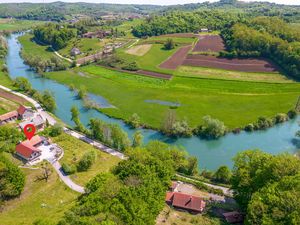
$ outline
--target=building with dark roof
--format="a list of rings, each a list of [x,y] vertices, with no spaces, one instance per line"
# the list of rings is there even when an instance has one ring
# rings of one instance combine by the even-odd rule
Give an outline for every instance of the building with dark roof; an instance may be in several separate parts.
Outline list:
[[[200,197],[195,196],[177,192],[167,192],[166,197],[166,203],[176,208],[186,210],[193,213],[200,213],[205,209],[206,202]]]

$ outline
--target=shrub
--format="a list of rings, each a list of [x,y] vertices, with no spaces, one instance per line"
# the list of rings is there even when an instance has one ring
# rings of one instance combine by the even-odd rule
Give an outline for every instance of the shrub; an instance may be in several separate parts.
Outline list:
[[[254,131],[255,126],[251,123],[247,125],[246,125],[244,129],[245,131],[250,132]]]
[[[76,166],[74,164],[70,164],[64,163],[62,164],[62,168],[65,174],[70,175],[75,173],[76,171]]]
[[[187,121],[185,120],[181,120],[183,121],[177,121],[172,125],[171,134],[174,136],[179,136],[177,137],[184,136],[191,136],[192,134],[192,130],[189,126]]]
[[[60,135],[61,133],[62,135],[63,130],[62,126],[56,123],[55,125],[50,128],[49,136],[50,135],[52,137],[56,137]]]
[[[273,126],[274,124],[272,120],[272,119],[264,117],[259,117],[258,120],[255,125],[255,129],[258,130],[262,129],[263,130]]]
[[[230,180],[232,175],[230,169],[226,166],[220,166],[216,172],[215,173],[213,177],[213,178],[215,181],[223,183],[228,184]]]
[[[164,47],[166,50],[170,50],[175,48],[175,44],[173,40],[173,39],[168,38],[165,44],[164,43]]]
[[[283,113],[279,113],[275,116],[274,120],[275,124],[286,122],[289,118],[287,114]]]
[[[293,109],[289,111],[288,114],[287,114],[290,119],[292,119],[296,117],[297,115],[297,111]]]
[[[203,116],[203,124],[199,126],[197,130],[196,131],[197,135],[198,135],[204,138],[211,138],[215,139],[225,135],[227,130],[226,127],[223,122],[217,119],[214,119],[209,116],[205,116],[204,118]]]
[[[123,70],[134,71],[140,70],[139,69],[139,68],[136,62],[132,62],[127,64],[126,64],[121,67]]]
[[[129,125],[130,126],[133,128],[138,128],[140,125],[140,116],[139,118],[138,114],[134,113],[128,120],[127,122]]]
[[[90,151],[90,152],[85,153],[80,160],[77,166],[77,170],[81,172],[82,171],[87,171],[92,165],[95,161],[95,158],[96,156],[94,151]]]

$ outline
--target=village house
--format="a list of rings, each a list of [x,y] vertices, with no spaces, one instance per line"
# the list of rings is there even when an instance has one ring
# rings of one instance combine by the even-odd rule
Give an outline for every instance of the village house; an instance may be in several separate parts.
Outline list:
[[[27,161],[31,161],[40,156],[41,155],[41,151],[37,148],[41,145],[42,145],[45,140],[46,139],[37,135],[28,140],[24,141],[20,143],[16,146],[16,155]]]
[[[26,120],[20,123],[19,125],[22,130],[23,130],[26,125],[29,124],[33,124],[35,126],[36,130],[40,130],[44,129],[45,125],[45,121],[43,117],[39,114],[37,114],[32,117],[31,118],[30,120]]]
[[[176,192],[167,192],[165,200],[167,204],[174,207],[175,208],[183,210],[186,210],[192,213],[202,213],[205,208],[206,203],[205,202],[201,197],[199,197],[187,194]]]
[[[70,53],[73,57],[74,56],[81,54],[81,52],[77,47],[76,49],[75,47],[71,49]]]
[[[17,110],[19,119],[25,120],[30,118],[34,116],[34,112],[31,108],[23,106],[24,105],[20,105],[18,109]]]
[[[3,125],[14,121],[17,120],[18,116],[18,112],[16,111],[11,111],[13,112],[9,112],[4,114],[0,116],[0,125]]]

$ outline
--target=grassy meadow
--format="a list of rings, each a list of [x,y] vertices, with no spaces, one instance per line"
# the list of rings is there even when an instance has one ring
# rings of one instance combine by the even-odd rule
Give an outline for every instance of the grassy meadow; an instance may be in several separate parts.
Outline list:
[[[35,26],[45,23],[46,22],[41,21],[25,20],[6,19],[0,19],[0,31],[5,31],[12,32],[16,31],[27,30]]]
[[[162,122],[169,107],[164,105],[148,103],[144,100],[160,100],[173,102],[177,102],[182,105],[176,109],[178,118],[186,118],[193,128],[202,123],[202,116],[210,115],[223,121],[230,128],[234,128],[244,126],[249,123],[256,121],[259,116],[265,116],[270,117],[280,112],[286,112],[295,106],[297,99],[300,94],[300,83],[277,83],[255,82],[212,79],[182,76],[176,76],[170,81],[163,81],[163,80],[110,70],[96,65],[91,65],[61,72],[51,72],[46,74],[47,77],[68,85],[72,84],[79,88],[83,83],[89,92],[104,96],[115,108],[100,109],[105,113],[118,118],[127,119],[134,113],[140,115],[142,122],[154,128],[160,128]],[[80,75],[83,72],[85,76]]]
[[[77,184],[81,185],[85,185],[89,180],[101,172],[107,172],[115,165],[120,161],[120,159],[106,153],[100,151],[96,149],[92,146],[84,142],[70,136],[66,134],[63,134],[53,139],[54,142],[64,149],[64,155],[60,162],[61,164],[66,163],[70,164],[77,163],[86,152],[94,151],[96,154],[96,161],[88,171],[82,172],[78,172],[72,175],[71,174],[71,179]]]

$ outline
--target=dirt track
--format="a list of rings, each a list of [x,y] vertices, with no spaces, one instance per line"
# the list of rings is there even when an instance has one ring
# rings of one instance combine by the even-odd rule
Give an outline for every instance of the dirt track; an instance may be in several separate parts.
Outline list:
[[[222,39],[219,35],[202,35],[204,36],[199,36],[199,40],[195,46],[193,50],[193,52],[219,52],[225,49],[225,47],[224,43]]]
[[[138,73],[137,74],[148,76],[153,77],[164,79],[170,80],[172,77],[172,75],[159,73],[150,71],[140,70],[136,72]]]
[[[170,69],[174,70],[175,69],[182,64],[186,57],[192,46],[186,46],[182,47],[178,50],[177,50],[175,54],[174,54],[168,59],[159,66],[161,68],[166,69]]]
[[[190,33],[176,33],[172,34],[167,34],[159,36],[160,37],[171,37],[186,38],[192,38],[197,36],[196,34]]]
[[[223,69],[228,70],[233,70],[247,72],[274,72],[278,71],[276,66],[272,64],[272,63],[264,59],[234,59],[218,58],[214,56],[194,55],[188,55],[184,61],[182,65],[190,66],[194,66],[207,67]]]

